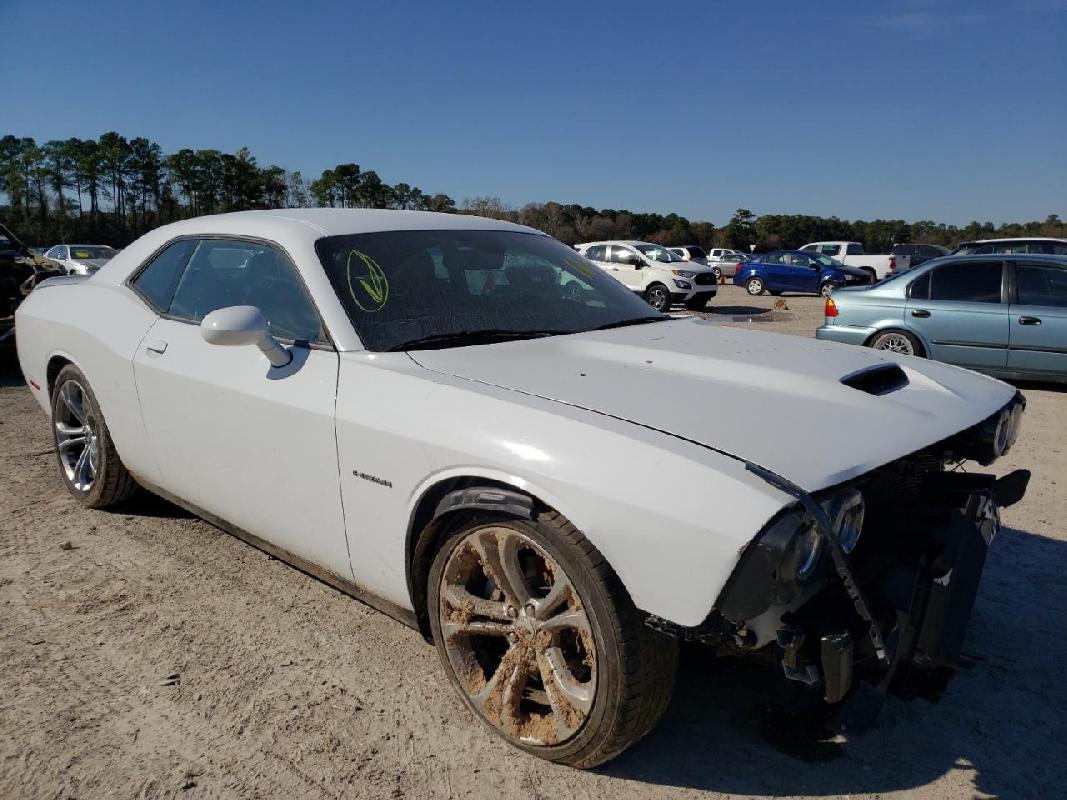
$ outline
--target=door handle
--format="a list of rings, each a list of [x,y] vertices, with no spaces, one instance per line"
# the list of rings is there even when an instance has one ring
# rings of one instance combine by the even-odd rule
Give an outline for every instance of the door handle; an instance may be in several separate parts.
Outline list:
[[[911,316],[919,318],[927,318],[931,316],[931,314],[928,310],[920,309],[916,309],[911,311]]]
[[[1024,325],[1041,325],[1041,319],[1036,317],[1028,316],[1020,316],[1019,319],[1019,324]]]
[[[166,351],[168,344],[166,341],[160,340],[149,340],[145,342],[145,347],[147,351],[161,355]]]

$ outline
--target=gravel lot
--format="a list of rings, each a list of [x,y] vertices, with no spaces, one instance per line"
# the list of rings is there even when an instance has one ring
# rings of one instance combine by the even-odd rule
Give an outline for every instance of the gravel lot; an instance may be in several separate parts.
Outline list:
[[[1067,392],[1049,387],[1023,385],[1030,407],[1018,445],[998,470],[1026,466],[1035,472],[1027,498],[1005,512],[1005,526],[991,553],[966,645],[975,665],[960,674],[939,706],[889,701],[881,727],[853,740],[834,739],[769,703],[778,676],[760,668],[714,659],[700,647],[685,651],[674,702],[656,731],[604,769],[583,773],[533,760],[495,739],[463,709],[438,668],[435,653],[416,633],[158,499],[144,498],[118,512],[83,512],[68,498],[55,475],[49,428],[16,369],[0,371],[0,672],[0,798],[205,797],[385,797],[660,798],[733,796],[1054,797],[1067,793],[1067,681],[1067,537],[1060,518],[1067,507]],[[770,311],[774,298],[751,298],[727,285],[706,314],[726,323],[809,336],[821,320],[821,299],[786,297],[787,309]],[[846,435],[827,446],[848,446]]]

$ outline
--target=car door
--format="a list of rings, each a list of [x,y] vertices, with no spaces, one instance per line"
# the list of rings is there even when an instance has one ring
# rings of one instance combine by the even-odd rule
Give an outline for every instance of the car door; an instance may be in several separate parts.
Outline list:
[[[290,260],[278,247],[264,242],[229,238],[201,238],[176,242],[170,246],[188,248],[188,260],[176,271],[158,257],[132,280],[132,286],[162,314],[142,340],[134,360],[135,379],[148,440],[156,459],[162,489],[203,511],[348,580],[352,579],[341,504],[334,422],[338,360],[315,308]],[[217,346],[204,341],[198,323],[212,310],[235,305],[254,305],[262,311],[274,336],[289,347],[293,360],[285,367],[272,367],[258,348]]]
[[[1067,378],[1067,265],[1049,262],[1021,262],[1013,263],[1015,295],[1009,309],[1009,335],[1008,368],[1015,371]]]
[[[910,285],[905,316],[906,323],[921,335],[928,348],[930,357],[946,362],[979,369],[983,368],[1002,369],[1007,365],[1008,335],[1009,328],[1003,265],[1000,260],[978,261],[966,260],[942,264],[925,273]]]
[[[806,254],[798,253],[787,254],[787,272],[788,290],[793,291],[813,293],[818,293],[819,275],[818,262]]]
[[[612,273],[622,283],[635,292],[643,291],[646,277],[644,270],[648,268],[643,265],[644,259],[634,250],[626,246],[615,244],[610,246],[608,256]]]
[[[775,251],[761,259],[763,277],[767,288],[774,291],[781,291],[788,290],[792,276],[790,272],[791,267],[787,260],[788,254],[781,251]]]

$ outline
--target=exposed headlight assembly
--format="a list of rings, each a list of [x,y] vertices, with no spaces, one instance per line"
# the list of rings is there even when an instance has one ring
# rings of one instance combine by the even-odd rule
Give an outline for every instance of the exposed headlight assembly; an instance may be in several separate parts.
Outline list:
[[[810,514],[802,509],[792,509],[778,515],[746,549],[739,564],[716,605],[722,615],[736,623],[756,617],[772,605],[789,603],[816,577],[828,546]],[[834,535],[845,554],[851,553],[858,544],[863,527],[865,510],[862,494],[854,489],[846,489],[824,498],[819,502],[829,518]]]
[[[1011,449],[1017,439],[1025,406],[1025,400],[1020,392],[1004,408],[981,423],[978,429],[978,441],[975,450],[970,456],[983,465],[988,465]]]
[[[688,279],[692,278],[697,274],[694,271],[688,270],[673,269],[671,271],[673,275],[679,277]]]

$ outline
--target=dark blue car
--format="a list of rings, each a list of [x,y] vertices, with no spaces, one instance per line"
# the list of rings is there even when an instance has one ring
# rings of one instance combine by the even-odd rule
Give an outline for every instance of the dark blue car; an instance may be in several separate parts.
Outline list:
[[[739,265],[733,281],[737,285],[744,286],[749,294],[754,296],[762,294],[766,291],[776,295],[785,292],[820,294],[827,297],[837,287],[867,284],[872,278],[864,270],[847,266],[823,254],[796,250],[778,250],[756,257],[752,260]]]

